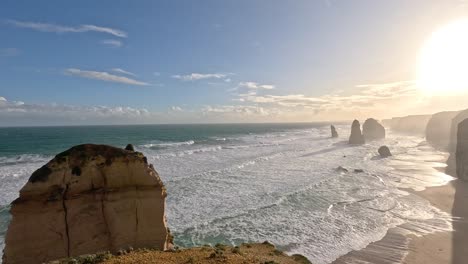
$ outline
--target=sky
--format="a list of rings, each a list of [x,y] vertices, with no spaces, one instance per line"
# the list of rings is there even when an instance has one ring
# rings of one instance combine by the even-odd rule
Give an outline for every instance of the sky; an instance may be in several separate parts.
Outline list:
[[[415,84],[417,65],[423,44],[437,28],[456,19],[468,16],[468,4],[460,0],[398,0],[386,1],[364,0],[329,0],[281,1],[277,0],[129,1],[104,0],[100,1],[37,1],[3,0],[0,7],[0,126],[33,125],[192,123],[257,122],[300,122],[346,120],[371,117],[379,118],[468,108],[468,103],[459,96],[433,96],[422,94]]]

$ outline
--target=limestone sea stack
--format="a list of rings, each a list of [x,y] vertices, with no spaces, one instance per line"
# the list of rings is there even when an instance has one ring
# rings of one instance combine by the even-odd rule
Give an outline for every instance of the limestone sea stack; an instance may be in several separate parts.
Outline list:
[[[331,125],[331,134],[332,138],[337,138],[338,136],[338,134],[334,125]]]
[[[458,129],[457,139],[456,158],[456,169],[458,178],[468,182],[468,119],[466,119],[460,123],[459,122]]]
[[[385,129],[378,121],[372,118],[369,118],[364,122],[363,127],[363,135],[365,140],[371,140],[384,139],[386,134]]]
[[[364,144],[365,142],[364,138],[361,132],[361,129],[360,124],[358,120],[354,120],[352,124],[351,130],[351,134],[349,140],[349,144]]]
[[[76,146],[60,154],[32,174],[29,180],[20,191],[20,195],[11,205],[12,220],[7,231],[3,259],[3,264],[18,264],[41,263],[66,257],[105,251],[116,253],[121,249],[134,248],[153,248],[164,250],[170,246],[170,235],[166,226],[165,209],[166,190],[159,176],[142,153],[103,145],[84,144]]]

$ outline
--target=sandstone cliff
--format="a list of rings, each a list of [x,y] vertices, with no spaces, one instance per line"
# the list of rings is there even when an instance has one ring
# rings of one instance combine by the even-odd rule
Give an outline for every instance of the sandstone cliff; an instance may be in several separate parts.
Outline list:
[[[447,164],[446,173],[452,176],[457,177],[456,168],[456,153],[455,153],[457,146],[457,139],[458,127],[459,123],[468,118],[468,109],[458,113],[452,120],[450,132],[450,140],[448,148],[450,155],[447,161]]]
[[[468,119],[466,119],[458,124],[458,128],[457,137],[456,160],[456,170],[458,178],[468,182]]]
[[[371,140],[384,139],[386,135],[385,128],[376,120],[372,118],[369,118],[364,122],[363,127],[363,135],[366,141],[367,140]]]
[[[448,111],[446,112],[442,112],[434,114],[429,121],[426,128],[426,139],[428,143],[439,149],[443,150],[447,150],[449,145],[450,139],[452,120],[460,111]]]
[[[101,251],[115,252],[129,247],[138,248],[154,248],[163,250],[167,248],[169,239],[164,212],[166,192],[163,184],[153,166],[148,164],[142,153],[103,145],[86,144],[74,147],[60,154],[32,174],[28,182],[20,191],[20,196],[11,205],[12,220],[7,231],[3,260],[4,264],[41,263],[56,259]]]
[[[395,117],[391,119],[382,120],[383,124],[388,128],[392,129],[393,131],[398,132],[412,134],[424,134],[426,129],[427,124],[432,115],[410,115],[412,116],[400,117]]]
[[[358,120],[354,120],[352,124],[351,130],[351,134],[349,140],[349,144],[364,144],[365,142],[364,138],[361,132],[361,129],[360,124]]]

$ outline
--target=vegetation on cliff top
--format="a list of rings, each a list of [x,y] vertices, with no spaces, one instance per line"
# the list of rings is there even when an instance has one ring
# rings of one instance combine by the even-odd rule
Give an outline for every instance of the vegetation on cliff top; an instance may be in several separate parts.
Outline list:
[[[267,242],[259,244],[244,244],[235,247],[218,244],[215,247],[207,246],[170,251],[164,251],[145,249],[122,251],[117,255],[113,255],[109,253],[100,253],[91,255],[87,255],[50,262],[49,264],[94,264],[98,263],[111,264],[127,264],[131,263],[152,264],[195,264],[199,263],[208,264],[223,263],[232,264],[236,263],[249,264],[311,264],[303,255],[295,255],[289,256],[275,248],[275,246]]]

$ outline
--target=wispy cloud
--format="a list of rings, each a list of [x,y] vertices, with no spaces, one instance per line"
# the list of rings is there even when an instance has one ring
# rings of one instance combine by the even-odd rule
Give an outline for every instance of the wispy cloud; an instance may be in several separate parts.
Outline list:
[[[178,79],[186,81],[194,81],[204,79],[219,79],[224,78],[228,76],[228,74],[218,73],[209,73],[205,74],[199,73],[190,73],[192,74],[182,75],[173,75],[172,78]]]
[[[136,74],[133,73],[122,69],[120,68],[115,68],[111,69],[111,71],[119,73],[128,75],[136,77]]]
[[[127,38],[127,33],[121,30],[112,28],[85,24],[73,27],[74,26],[66,26],[55,24],[49,23],[45,23],[26,21],[11,20],[7,20],[6,22],[17,27],[21,28],[25,28],[32,29],[38,31],[44,32],[65,33],[75,33],[92,32],[96,32],[108,34],[118,37],[123,38]]]
[[[119,83],[132,85],[145,86],[149,85],[148,83],[129,78],[128,77],[120,76],[108,73],[109,72],[102,72],[94,71],[82,70],[74,68],[68,68],[70,69],[66,69],[65,73],[71,75],[77,76],[85,78],[98,80],[110,82],[114,82]]]
[[[0,49],[0,57],[11,57],[16,56],[20,54],[20,50],[16,48],[2,48],[4,49]]]
[[[116,48],[123,46],[123,45],[122,41],[113,39],[104,39],[106,40],[102,40],[100,43],[104,45]]]
[[[398,103],[413,102],[413,105],[417,103],[420,93],[413,81],[398,82],[378,84],[366,84],[356,86],[361,90],[354,94],[348,95],[341,93],[335,93],[318,96],[308,96],[301,94],[275,95],[259,95],[255,87],[247,93],[239,93],[234,100],[247,104],[252,104],[261,105],[269,110],[274,109],[279,109],[284,112],[300,114],[302,111],[304,115],[316,116],[318,114],[323,114],[323,116],[328,116],[332,115],[341,119],[357,117],[364,113],[380,116],[390,113],[391,106]],[[247,86],[254,87],[254,85],[245,85]],[[398,108],[403,110],[403,107]]]
[[[259,89],[270,90],[275,88],[275,86],[270,84],[261,84],[254,82],[240,82],[239,85],[239,87],[242,87],[250,89]]]

